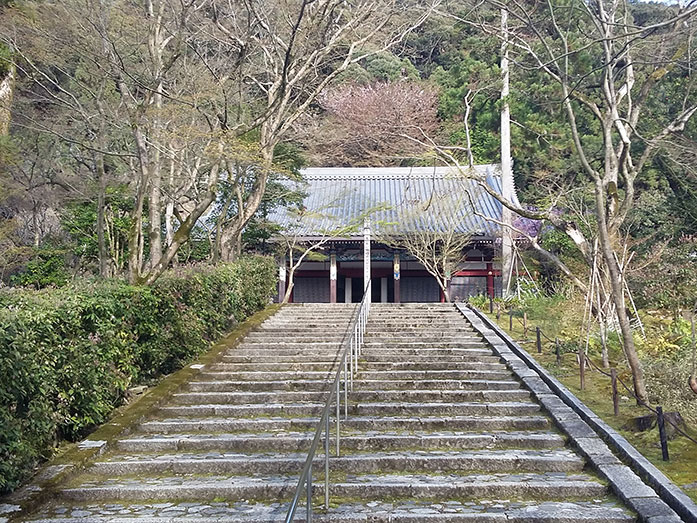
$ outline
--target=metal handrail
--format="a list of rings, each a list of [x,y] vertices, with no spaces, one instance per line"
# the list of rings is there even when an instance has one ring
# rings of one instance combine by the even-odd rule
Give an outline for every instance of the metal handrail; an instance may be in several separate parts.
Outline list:
[[[324,431],[325,434],[325,508],[329,509],[329,474],[330,434],[330,411],[335,399],[336,417],[336,432],[335,451],[337,458],[340,454],[341,385],[341,376],[343,372],[344,414],[344,419],[348,419],[348,393],[353,390],[353,379],[358,370],[358,358],[360,354],[371,304],[369,297],[370,285],[370,279],[366,285],[361,303],[346,329],[342,343],[344,347],[338,360],[338,366],[335,377],[329,390],[326,402],[295,491],[293,499],[287,513],[285,523],[291,523],[295,515],[303,490],[305,490],[307,499],[307,510],[306,523],[312,523],[312,464]]]

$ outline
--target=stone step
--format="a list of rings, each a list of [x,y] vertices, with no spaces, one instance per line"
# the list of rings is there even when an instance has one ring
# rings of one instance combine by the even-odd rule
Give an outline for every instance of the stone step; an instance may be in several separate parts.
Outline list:
[[[359,376],[359,380],[374,380],[393,379],[416,380],[451,379],[503,379],[511,377],[512,373],[507,370],[462,370],[456,369],[453,370],[360,370]]]
[[[316,391],[326,391],[328,386],[326,379],[314,380],[277,380],[255,381],[217,380],[212,379],[203,381],[199,375],[198,381],[188,383],[187,387],[190,391],[201,392],[250,391],[303,391],[307,390]]]
[[[472,336],[479,336],[478,332],[462,321],[453,321],[449,322],[437,321],[421,321],[412,319],[407,321],[380,321],[382,322],[369,321],[366,327],[366,332],[377,333],[384,332],[388,330],[401,330],[410,329],[415,330],[438,331],[442,332],[446,331],[452,334],[463,333]]]
[[[278,319],[268,320],[261,325],[261,329],[268,327],[282,328],[287,326],[296,328],[301,327],[304,329],[315,329],[320,330],[325,329],[334,331],[337,330],[341,331],[346,329],[350,321],[336,320],[312,319],[302,320],[295,318],[289,318],[287,319]]]
[[[371,502],[349,501],[333,505],[326,514],[318,507],[313,515],[315,523],[566,523],[629,523],[637,520],[612,501],[599,500],[593,501],[508,501],[504,500],[477,502],[444,500],[440,502],[407,500],[388,500]],[[85,523],[89,522],[132,523],[136,519],[146,520],[150,523],[219,523],[223,522],[276,523],[285,519],[289,503],[266,503],[249,501],[233,502],[146,502],[136,504],[112,503],[106,509],[90,504],[56,504],[44,510],[34,519],[34,523]],[[300,506],[293,521],[305,521],[305,508]]]
[[[499,499],[522,498],[541,500],[571,500],[583,498],[604,498],[607,494],[607,487],[583,474],[530,474],[495,474],[454,476],[405,474],[401,475],[367,475],[351,476],[329,486],[330,495],[335,498],[358,498],[364,500],[382,500],[392,498],[431,499]],[[89,482],[74,488],[66,488],[60,492],[61,498],[75,501],[138,500],[181,500],[222,498],[229,500],[238,500],[268,498],[291,498],[297,484],[297,476],[248,477],[242,476],[207,476],[196,478],[184,475],[145,480],[125,479],[113,479]],[[323,481],[315,481],[313,493],[321,497],[324,491]]]
[[[329,465],[332,473],[369,474],[400,472],[456,472],[461,475],[472,471],[503,472],[581,472],[585,462],[573,452],[564,449],[554,450],[496,450],[474,451],[434,450],[427,452],[400,451],[345,454],[338,457],[330,455]],[[187,474],[291,475],[302,469],[306,456],[305,452],[280,455],[272,453],[262,454],[245,454],[207,451],[203,452],[147,455],[122,455],[94,463],[86,473],[111,476],[161,474],[165,473],[174,475]],[[324,462],[324,453],[317,453],[313,464],[319,468]]]
[[[302,332],[288,333],[281,331],[272,333],[266,332],[252,332],[244,339],[249,341],[270,343],[287,340],[297,342],[302,342],[315,341],[319,338],[325,342],[332,342],[337,343],[344,339],[345,335],[344,333],[331,334],[319,334],[315,332],[300,333]]]
[[[483,345],[483,341],[479,338],[465,335],[453,335],[449,333],[445,334],[441,331],[440,334],[434,331],[433,333],[396,332],[391,335],[366,333],[364,340],[379,342],[391,341],[395,342],[400,341],[413,341],[416,335],[420,341],[431,343],[436,342],[461,342],[467,344],[476,344]],[[310,332],[306,333],[296,332],[289,333],[287,332],[280,331],[272,333],[262,332],[251,333],[245,338],[245,342],[262,343],[272,344],[281,341],[290,341],[296,343],[308,343],[316,341],[338,343],[345,339],[345,334],[319,334],[315,332]]]
[[[288,335],[299,335],[303,336],[313,334],[316,336],[320,336],[325,335],[338,337],[344,335],[347,329],[348,324],[330,329],[323,327],[306,328],[303,324],[289,322],[281,326],[268,325],[264,324],[261,325],[252,332],[262,335],[268,335],[270,336],[279,335],[283,336]]]
[[[222,380],[247,381],[266,381],[299,380],[310,379],[327,381],[333,374],[329,370],[323,371],[292,370],[282,371],[236,371],[232,372],[220,371],[216,372],[210,371],[204,369],[199,375],[201,378],[219,381]]]
[[[495,370],[504,371],[508,369],[501,361],[489,362],[482,362],[477,359],[468,361],[435,361],[431,360],[413,361],[369,361],[360,359],[360,370]],[[294,362],[280,361],[252,363],[226,362],[210,364],[204,368],[210,371],[224,371],[228,372],[243,371],[287,371],[291,370],[300,371],[331,371],[339,361],[326,361],[314,362],[310,361]]]
[[[458,341],[483,343],[482,339],[474,336],[458,334],[453,334],[447,331],[432,331],[418,333],[418,339],[424,341],[437,341],[441,340],[452,341]],[[387,340],[398,341],[412,341],[414,338],[414,332],[396,332],[389,335],[382,332],[378,333],[370,333],[366,332],[365,337],[365,341],[383,341]]]
[[[434,357],[447,356],[493,356],[492,350],[486,347],[476,348],[432,348],[428,347],[418,348],[401,348],[397,347],[381,348],[373,348],[369,349],[364,346],[361,351],[362,357],[371,357],[374,355],[391,355],[395,361],[404,361],[405,357],[420,356]]]
[[[418,381],[410,380],[376,379],[374,381],[363,378],[354,382],[354,391],[361,390],[372,390],[381,388],[391,390],[420,390],[424,389],[447,390],[476,390],[509,389],[520,389],[520,384],[512,379],[506,380],[484,379],[464,379],[460,380],[452,379],[423,379]]]
[[[370,350],[384,348],[389,348],[398,347],[401,349],[440,348],[483,348],[486,346],[480,341],[454,340],[456,341],[439,340],[433,341],[423,340],[419,337],[414,337],[409,341],[405,341],[390,339],[386,339],[383,341],[377,341],[366,338],[363,344],[364,350]]]
[[[302,356],[305,361],[333,361],[339,352],[340,347],[338,346],[331,350],[312,350],[308,348],[282,349],[271,348],[263,349],[237,349],[222,356],[221,362],[228,362],[228,358],[238,358],[242,357],[253,358],[257,361],[267,361],[271,358],[282,358],[290,356]]]
[[[373,351],[369,352],[363,351],[360,357],[362,361],[369,362],[411,362],[415,363],[422,362],[431,362],[436,361],[445,363],[456,362],[468,362],[499,363],[503,360],[499,357],[490,352],[487,354],[483,353],[465,354],[439,354],[434,355],[431,353],[409,355],[408,360],[405,360],[402,354],[386,353],[382,351]]]
[[[337,363],[334,359],[326,361],[308,361],[308,358],[304,358],[303,361],[292,362],[284,361],[270,361],[251,363],[229,362],[216,363],[208,365],[205,368],[212,371],[225,371],[229,372],[242,371],[285,371],[289,370],[302,371],[323,371],[327,372],[333,369],[335,364]]]
[[[556,449],[564,446],[565,440],[562,436],[554,432],[518,432],[514,431],[481,433],[455,432],[442,432],[434,433],[414,431],[407,433],[388,432],[380,433],[350,434],[341,436],[341,451],[373,451],[407,449],[501,449],[505,448],[526,449]],[[315,432],[277,432],[272,434],[256,433],[226,434],[173,434],[169,436],[155,435],[142,435],[119,440],[117,444],[117,449],[130,452],[183,451],[199,451],[212,450],[246,452],[258,452],[272,450],[279,452],[295,452],[308,450]]]
[[[364,402],[356,404],[351,399],[348,409],[349,415],[372,416],[409,415],[413,416],[430,415],[447,415],[468,416],[477,414],[495,416],[535,414],[540,412],[539,404],[528,402],[495,402],[491,403],[465,402],[452,403],[438,402],[401,403],[395,402],[377,403]],[[179,405],[162,406],[158,410],[159,415],[167,416],[198,417],[202,416],[241,417],[266,416],[320,416],[326,403],[309,403],[223,404]]]
[[[478,431],[521,430],[548,430],[551,426],[549,419],[540,415],[512,416],[478,416],[422,416],[417,418],[408,416],[395,416],[371,417],[351,416],[341,422],[342,430],[380,430],[401,431],[405,430],[448,431]],[[288,431],[302,431],[316,429],[317,418],[289,418],[275,417],[253,418],[201,418],[181,417],[179,418],[159,419],[142,422],[139,426],[140,431],[153,434],[161,434],[187,432],[245,432],[256,431],[263,432],[283,430]]]
[[[280,363],[306,363],[309,361],[315,363],[319,362],[324,363],[329,366],[334,362],[338,352],[333,354],[315,358],[309,358],[299,350],[300,354],[284,355],[275,355],[273,358],[273,362]],[[255,362],[259,362],[263,357],[257,354],[251,355],[237,354],[233,351],[223,356],[223,358],[219,361],[222,363],[239,363],[254,364]],[[264,357],[262,360],[268,362],[268,358]]]
[[[476,360],[464,361],[435,361],[431,360],[413,361],[370,361],[364,360],[359,362],[361,371],[376,370],[383,370],[387,371],[398,370],[497,370],[504,371],[508,369],[501,361],[491,362],[484,362]]]
[[[476,333],[468,329],[462,329],[447,325],[401,325],[375,327],[369,323],[365,332],[366,336],[379,335],[407,335],[418,336],[423,333],[428,334],[441,332],[448,332],[449,335],[467,337],[478,339]]]
[[[522,389],[506,390],[471,391],[455,390],[354,390],[350,396],[351,401],[445,401],[449,402],[460,401],[468,402],[477,401],[514,401],[529,400],[531,396],[529,392]],[[172,398],[175,403],[192,405],[209,403],[226,404],[252,404],[308,401],[313,402],[321,402],[326,401],[327,392],[321,391],[252,392],[234,392],[186,392],[174,394]]]
[[[340,345],[340,343],[336,341],[325,341],[320,338],[313,341],[308,341],[296,340],[292,337],[282,337],[269,342],[252,340],[247,339],[237,346],[237,350],[243,349],[278,348],[299,348],[334,349],[336,350]]]

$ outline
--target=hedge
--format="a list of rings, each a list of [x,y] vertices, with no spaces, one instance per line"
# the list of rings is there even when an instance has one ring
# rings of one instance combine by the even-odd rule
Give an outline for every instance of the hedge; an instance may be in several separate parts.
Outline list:
[[[106,420],[114,409],[122,403],[129,387],[150,382],[187,364],[235,324],[265,306],[275,290],[275,267],[270,258],[252,257],[233,263],[166,273],[151,287],[138,287],[115,281],[83,282],[56,289],[38,291],[11,289],[0,291],[0,493],[12,490],[31,473],[39,462],[49,457],[60,440],[75,441]]]

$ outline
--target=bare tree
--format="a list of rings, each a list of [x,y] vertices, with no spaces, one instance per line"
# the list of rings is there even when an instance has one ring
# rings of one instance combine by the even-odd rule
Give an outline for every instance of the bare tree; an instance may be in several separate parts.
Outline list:
[[[682,8],[665,8],[662,18],[640,26],[633,21],[631,2],[606,0],[576,1],[562,7],[550,1],[535,3],[487,1],[479,4],[475,14],[459,20],[502,38],[500,27],[490,24],[482,7],[507,10],[514,23],[507,40],[519,67],[528,67],[544,73],[559,86],[560,101],[565,113],[573,140],[574,148],[583,170],[577,183],[589,188],[594,202],[595,232],[609,282],[610,293],[619,322],[625,354],[633,375],[635,392],[640,402],[648,401],[642,370],[636,351],[625,303],[623,274],[618,255],[622,248],[622,228],[635,200],[636,182],[657,151],[666,145],[673,135],[681,132],[697,111],[697,102],[691,88],[691,37],[697,8],[692,1]],[[516,205],[487,188],[485,181],[479,180],[481,186],[508,208],[522,216],[547,220],[570,237],[590,267],[593,259],[590,240],[575,223],[551,212],[534,212]],[[651,103],[656,92],[671,77],[685,86],[682,106],[672,115],[659,115],[652,111]],[[456,159],[451,148],[435,147],[450,164]],[[596,131],[592,139],[586,139],[580,130],[582,122]],[[580,279],[574,275],[574,281],[581,284]],[[546,257],[556,263],[553,256]]]
[[[466,193],[448,193],[435,191],[426,199],[417,198],[406,201],[398,208],[399,222],[394,224],[387,224],[380,228],[376,236],[377,240],[391,247],[404,250],[416,258],[436,280],[447,301],[451,300],[449,285],[451,278],[465,259],[472,235],[464,227],[464,218],[471,212]]]
[[[237,88],[229,94],[229,99],[236,100],[237,106],[222,114],[226,128],[238,131],[259,127],[259,149],[262,161],[250,190],[246,191],[237,215],[222,232],[224,258],[230,259],[238,250],[235,245],[243,229],[260,205],[269,176],[273,169],[274,151],[280,141],[333,81],[352,65],[395,46],[426,20],[440,1],[359,0],[350,4],[340,0],[297,0],[281,3],[270,0],[254,0],[250,3],[231,0],[213,0],[213,21],[219,36],[237,56],[245,57],[237,72]],[[249,115],[250,97],[262,110]]]
[[[318,251],[322,250],[326,244],[333,240],[349,238],[360,232],[366,220],[374,213],[382,209],[381,207],[370,208],[359,213],[346,222],[342,221],[333,211],[336,207],[344,204],[341,196],[334,201],[328,203],[317,209],[296,208],[287,210],[287,218],[283,227],[278,233],[283,242],[280,254],[289,258],[289,268],[286,291],[281,303],[288,303],[294,287],[294,277],[297,270],[304,261],[315,260],[323,260],[327,257]]]

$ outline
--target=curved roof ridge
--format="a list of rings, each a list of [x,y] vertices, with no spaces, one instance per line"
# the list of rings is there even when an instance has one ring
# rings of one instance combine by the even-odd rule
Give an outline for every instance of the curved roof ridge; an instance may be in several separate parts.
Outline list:
[[[457,174],[457,168],[449,166],[420,166],[418,167],[312,167],[300,169],[302,176],[308,180],[329,179],[392,179],[415,178],[441,178]],[[500,164],[482,164],[474,166],[476,170],[492,176],[500,175]]]

